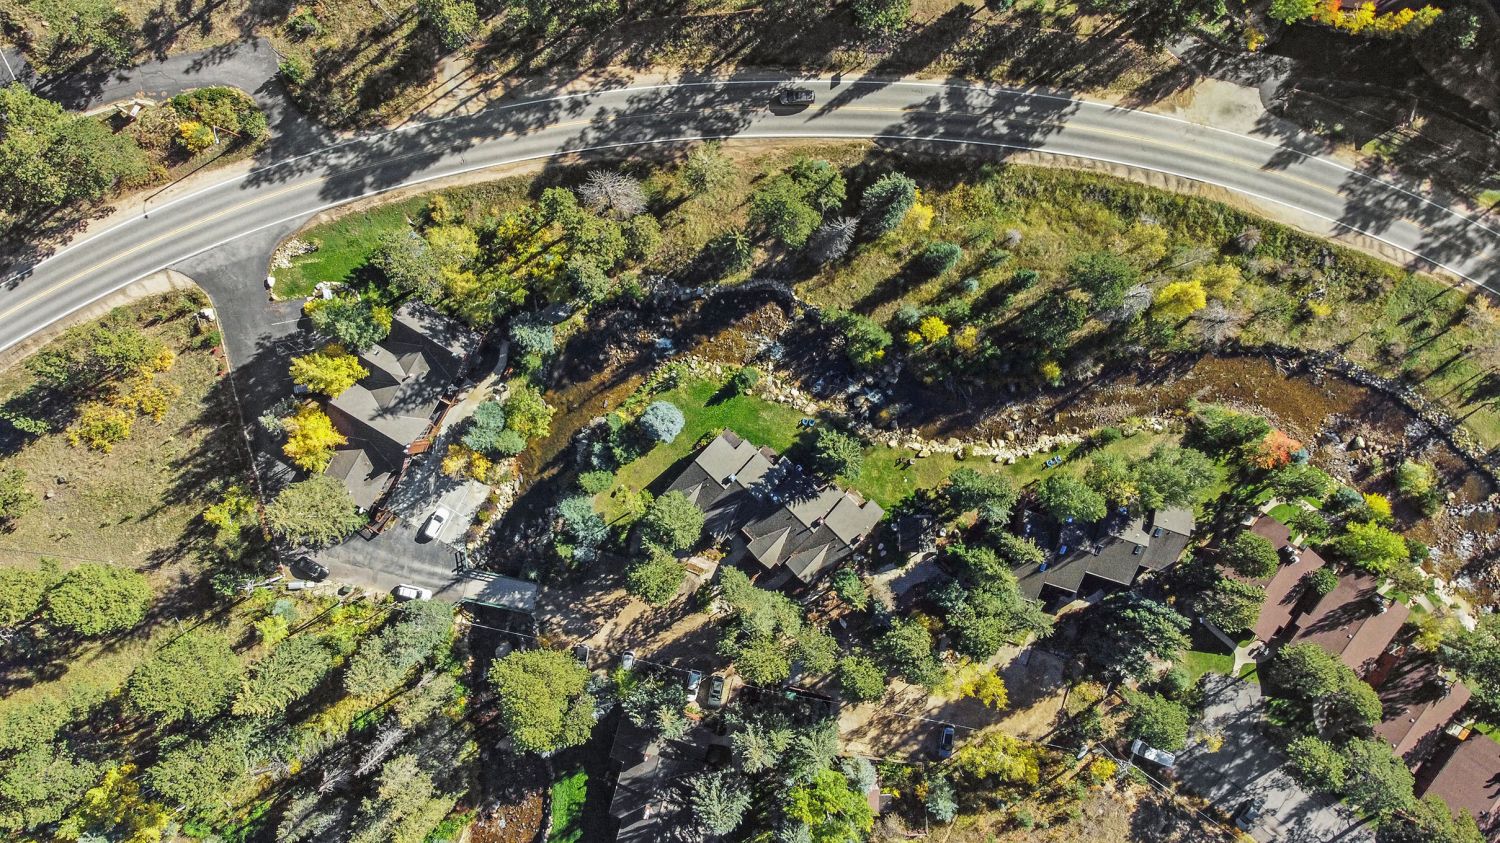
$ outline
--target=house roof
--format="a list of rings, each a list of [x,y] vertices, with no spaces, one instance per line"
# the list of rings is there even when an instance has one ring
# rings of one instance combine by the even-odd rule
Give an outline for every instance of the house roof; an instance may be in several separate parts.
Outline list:
[[[796,466],[770,450],[753,445],[728,429],[706,445],[673,481],[668,489],[683,492],[705,513],[705,529],[721,538],[738,532],[745,538],[747,552],[768,569],[783,566],[801,581],[808,582],[853,552],[854,548],[873,532],[885,512],[876,504],[833,486],[818,486]]]
[[[1403,604],[1378,596],[1377,581],[1366,573],[1342,578],[1338,586],[1297,621],[1297,630],[1293,638],[1293,643],[1315,643],[1336,656],[1362,676],[1388,646],[1411,611]]]
[[[1156,511],[1153,518],[1153,526],[1158,527],[1184,537],[1189,537],[1195,528],[1196,522],[1193,510],[1180,507],[1172,507]]]
[[[465,582],[464,597],[467,601],[529,614],[535,613],[539,588],[536,584],[523,580],[480,572],[472,572]]]
[[[1082,528],[1066,527],[1060,531],[1057,548],[1067,547],[1067,553],[1059,558],[1014,569],[1022,594],[1037,599],[1047,585],[1069,593],[1076,593],[1087,575],[1091,575],[1123,585],[1132,585],[1142,568],[1155,571],[1163,569],[1177,561],[1189,543],[1192,530],[1193,516],[1190,510],[1175,509],[1156,512],[1146,517],[1118,513],[1097,525],[1097,538],[1090,540]]]
[[[343,481],[356,505],[363,509],[368,509],[376,502],[391,478],[392,469],[383,464],[378,468],[373,461],[369,452],[359,448],[342,448],[335,451],[325,472]]]
[[[705,515],[705,529],[713,535],[724,537],[736,532],[751,512],[766,509],[770,505],[762,501],[758,484],[771,468],[776,457],[775,453],[755,446],[727,430],[707,445],[671,484],[668,491],[682,491]]]
[[[1500,743],[1482,734],[1474,733],[1462,741],[1444,740],[1434,756],[1422,765],[1417,774],[1416,794],[1422,797],[1432,795],[1440,797],[1455,814],[1464,810],[1472,815],[1489,841],[1500,839]]]
[[[407,302],[393,314],[391,333],[385,340],[359,353],[358,358],[369,374],[326,404],[327,412],[337,430],[347,438],[349,447],[337,453],[327,472],[343,480],[360,507],[372,506],[398,471],[409,446],[426,433],[444,392],[461,374],[469,356],[478,343],[478,336],[456,321],[441,314],[423,302]]]
[[[1315,552],[1309,549],[1301,552],[1296,562],[1280,567],[1270,578],[1259,582],[1265,590],[1266,597],[1253,631],[1258,640],[1268,642],[1281,630],[1289,625],[1303,593],[1300,583],[1305,575],[1325,565],[1325,560]],[[1288,529],[1278,521],[1268,516],[1261,516],[1252,527],[1252,532],[1265,538],[1280,552],[1281,548],[1287,546],[1290,538]]]
[[[663,741],[653,731],[636,726],[627,718],[621,717],[611,749],[611,757],[620,767],[609,811],[619,824],[616,839],[622,843],[655,843],[665,838],[663,824],[674,824],[683,819],[686,806],[679,789],[683,780],[705,768],[710,734],[701,726],[690,730],[682,741]]]
[[[1466,686],[1443,676],[1433,656],[1409,648],[1368,678],[1377,688],[1383,707],[1383,720],[1375,728],[1376,734],[1391,744],[1397,755],[1405,757],[1420,747],[1427,746],[1468,702],[1471,695]]]

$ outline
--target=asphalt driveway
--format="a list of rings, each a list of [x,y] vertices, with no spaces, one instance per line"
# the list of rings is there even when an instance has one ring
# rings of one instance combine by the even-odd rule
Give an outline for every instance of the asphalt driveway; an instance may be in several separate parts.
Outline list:
[[[1286,771],[1287,758],[1270,743],[1263,730],[1264,699],[1257,682],[1213,674],[1205,682],[1204,729],[1224,735],[1224,743],[1217,752],[1208,752],[1200,743],[1178,755],[1178,769],[1184,783],[1222,811],[1231,812],[1247,799],[1264,798],[1265,812],[1250,834],[1261,843],[1375,843],[1374,829],[1335,799],[1310,792],[1294,781]]]

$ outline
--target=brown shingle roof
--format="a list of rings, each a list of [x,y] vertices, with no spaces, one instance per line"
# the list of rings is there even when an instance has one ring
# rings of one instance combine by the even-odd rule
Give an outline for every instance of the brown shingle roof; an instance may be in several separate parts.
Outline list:
[[[1383,721],[1374,728],[1377,734],[1392,745],[1397,755],[1405,757],[1420,747],[1430,747],[1431,743],[1470,699],[1471,694],[1463,684],[1442,676],[1435,659],[1430,655],[1409,648],[1368,678],[1377,688],[1383,707]]]
[[[1435,795],[1441,798],[1454,812],[1465,811],[1472,814],[1490,841],[1500,840],[1500,743],[1486,736],[1475,733],[1464,741],[1451,741],[1418,771],[1416,791],[1419,796]]]
[[[1294,611],[1303,594],[1300,585],[1302,577],[1326,564],[1321,556],[1309,549],[1302,552],[1297,562],[1282,567],[1267,580],[1259,582],[1266,591],[1266,597],[1254,629],[1255,638],[1268,643],[1278,632],[1291,623]],[[1269,540],[1279,553],[1289,543],[1289,530],[1277,520],[1263,515],[1252,527],[1252,532]]]
[[[1362,676],[1388,646],[1408,616],[1410,611],[1404,604],[1388,601],[1377,594],[1377,581],[1368,574],[1342,577],[1337,588],[1324,597],[1296,622],[1297,629],[1291,643],[1315,643],[1336,656]]]

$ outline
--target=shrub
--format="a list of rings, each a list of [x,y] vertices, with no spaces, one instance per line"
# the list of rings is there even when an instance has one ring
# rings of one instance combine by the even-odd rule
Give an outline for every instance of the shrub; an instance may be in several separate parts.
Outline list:
[[[639,214],[627,220],[622,224],[621,229],[625,242],[627,258],[636,261],[644,261],[654,256],[661,246],[662,240],[660,224],[655,217],[648,214]]]
[[[831,315],[831,324],[843,334],[846,355],[852,364],[864,368],[871,368],[883,361],[887,350],[892,343],[892,337],[886,330],[873,320],[863,315],[851,312],[839,312]]]
[[[761,374],[754,366],[744,366],[739,369],[730,380],[730,386],[736,394],[745,394],[759,382]]]
[[[869,607],[870,599],[869,592],[858,572],[851,568],[844,567],[838,570],[831,576],[831,583],[834,593],[847,605],[856,610],[862,611]]]
[[[1133,739],[1139,739],[1156,748],[1170,752],[1179,751],[1185,747],[1190,720],[1189,710],[1182,704],[1154,694],[1146,694],[1134,691],[1125,691],[1125,697],[1129,711],[1125,729],[1126,736]]]
[[[810,237],[807,246],[807,254],[812,263],[822,266],[843,258],[852,247],[858,224],[858,219],[851,217],[839,217],[822,224]]]
[[[1037,495],[1039,503],[1055,518],[1061,521],[1074,521],[1080,523],[1093,523],[1103,518],[1108,513],[1107,504],[1102,496],[1078,478],[1063,474],[1053,474],[1044,480],[1038,488]]]
[[[666,401],[656,401],[649,405],[638,419],[637,424],[651,439],[664,444],[672,442],[681,432],[685,424],[685,418],[681,410],[675,405]]]
[[[133,430],[134,415],[126,410],[96,402],[90,402],[82,406],[77,418],[66,432],[67,442],[76,447],[85,447],[105,453],[112,452],[113,445],[128,438]]]
[[[1334,746],[1316,737],[1310,736],[1300,736],[1287,745],[1287,753],[1290,758],[1292,774],[1301,783],[1320,792],[1335,794],[1341,792],[1346,781],[1347,761]]]
[[[1070,282],[1089,294],[1093,308],[1097,310],[1111,310],[1120,307],[1124,302],[1125,292],[1139,279],[1139,272],[1128,262],[1119,256],[1106,252],[1097,252],[1079,256],[1071,262],[1067,270]]]
[[[84,636],[99,636],[122,631],[135,626],[143,620],[152,597],[151,587],[143,575],[129,569],[106,564],[84,563],[67,572],[45,598],[44,618],[51,626]]]
[[[707,270],[720,279],[742,272],[750,267],[753,254],[752,245],[749,240],[742,232],[732,231],[719,234],[708,241],[703,250],[702,260]]]
[[[1221,558],[1224,565],[1234,571],[1250,579],[1258,579],[1271,576],[1279,566],[1279,558],[1276,550],[1268,540],[1247,530],[1239,533],[1224,547]]]
[[[917,199],[917,186],[913,180],[901,173],[890,173],[883,176],[866,189],[861,199],[861,222],[875,237],[888,232],[898,227]]]
[[[867,656],[859,654],[852,654],[840,660],[837,668],[839,684],[844,697],[855,702],[873,701],[882,698],[886,688],[886,675],[876,662]]]
[[[1324,596],[1330,593],[1337,587],[1339,580],[1337,573],[1325,566],[1306,573],[1301,579],[1302,585],[1312,593],[1320,597]]]
[[[962,249],[956,244],[945,241],[937,241],[928,245],[917,258],[917,264],[921,271],[928,277],[936,277],[952,269],[958,263],[962,256]]]
[[[670,602],[678,593],[686,576],[686,570],[671,554],[663,549],[647,546],[645,558],[632,564],[627,571],[627,592],[653,606],[663,606]]]
[[[580,489],[590,495],[596,495],[605,491],[613,485],[615,476],[612,472],[601,470],[582,472],[578,479]]]
[[[603,544],[608,536],[608,527],[601,517],[594,511],[591,497],[581,495],[564,499],[559,506],[559,513],[566,536],[579,546],[590,548],[595,548]]]
[[[641,520],[641,527],[644,537],[671,552],[678,552],[687,550],[697,543],[702,533],[704,522],[703,513],[682,492],[670,491],[655,499],[647,509]]]
[[[288,56],[279,63],[278,69],[283,78],[294,88],[305,83],[310,73],[308,66],[304,60],[296,56]]]
[[[487,452],[494,452],[499,438],[506,428],[506,419],[503,407],[498,401],[488,400],[477,406],[461,439],[464,446],[474,451]]]
[[[553,353],[555,346],[555,332],[553,326],[535,320],[518,318],[512,321],[510,328],[510,339],[522,355],[532,355],[545,356]]]
[[[479,25],[479,17],[474,0],[418,0],[417,7],[419,18],[437,33],[444,48],[448,50],[456,50],[472,40]]]
[[[847,479],[856,477],[861,470],[863,458],[863,443],[855,437],[830,428],[820,428],[813,444],[812,470],[822,476],[828,478],[841,477]]]
[[[877,35],[892,35],[904,29],[910,16],[910,0],[855,0],[854,9],[856,25],[864,32]]]

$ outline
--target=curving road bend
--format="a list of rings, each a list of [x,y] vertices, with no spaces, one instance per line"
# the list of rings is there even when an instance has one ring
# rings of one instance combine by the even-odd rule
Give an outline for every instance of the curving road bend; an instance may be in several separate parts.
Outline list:
[[[1259,205],[1280,205],[1332,230],[1340,227],[1369,235],[1467,280],[1500,293],[1500,222],[1476,219],[1413,186],[1373,178],[1316,154],[1322,143],[1309,137],[1250,137],[1145,112],[1051,95],[946,83],[822,79],[808,82],[820,95],[814,107],[790,111],[768,105],[780,80],[716,80],[576,93],[494,105],[471,116],[452,117],[349,140],[266,165],[157,206],[141,217],[120,220],[6,279],[0,287],[0,352],[52,323],[155,271],[248,237],[287,233],[315,213],[362,197],[488,167],[560,155],[711,138],[883,139],[940,152],[965,143],[1007,150],[1036,150],[1109,162],[1188,178],[1244,194]]]

